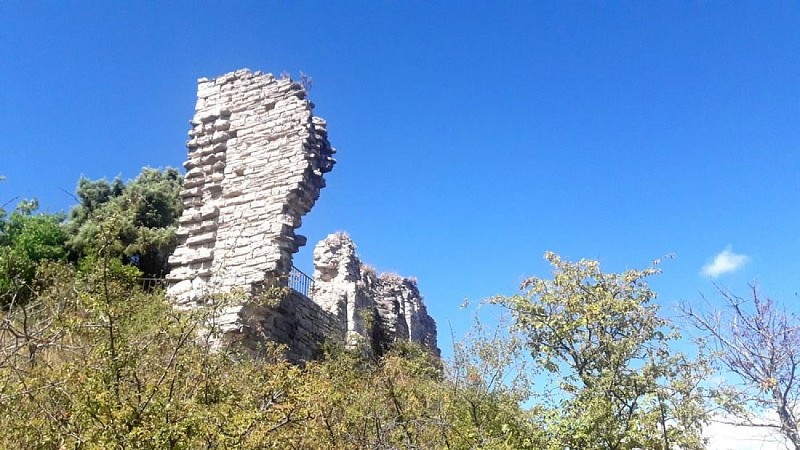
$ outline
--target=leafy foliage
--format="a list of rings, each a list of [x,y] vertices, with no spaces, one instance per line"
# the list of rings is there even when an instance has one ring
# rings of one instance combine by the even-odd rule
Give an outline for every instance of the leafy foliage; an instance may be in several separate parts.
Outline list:
[[[542,409],[537,406],[525,411],[522,406],[531,396],[533,392],[531,368],[525,355],[524,341],[510,329],[507,317],[501,316],[493,328],[486,325],[476,317],[472,330],[462,341],[454,343],[454,358],[448,368],[448,381],[454,385],[452,390],[458,423],[469,432],[474,441],[471,448],[537,449],[546,447],[547,440],[539,419]]]
[[[293,383],[300,369],[278,359],[268,364],[238,357],[234,351],[211,353],[205,344],[196,342],[198,329],[209,312],[177,313],[161,297],[138,290],[135,274],[116,260],[88,275],[63,265],[48,266],[42,276],[50,278],[47,287],[37,293],[36,301],[11,311],[5,318],[2,337],[4,366],[0,367],[0,421],[7,432],[1,438],[3,448],[271,448],[261,444],[272,441],[284,426],[306,418],[298,413],[300,386]]]
[[[178,171],[174,169],[159,170],[145,167],[138,177],[126,185],[119,179],[109,182],[105,179],[93,181],[83,178],[78,183],[77,193],[80,204],[71,210],[68,228],[70,236],[67,246],[74,260],[94,255],[99,251],[101,244],[99,237],[100,224],[114,222],[115,238],[110,244],[116,257],[139,268],[145,277],[161,277],[168,271],[167,259],[177,244],[176,234],[177,222],[182,210],[180,191],[182,179]]]
[[[226,298],[217,298],[205,309],[177,312],[158,292],[144,292],[138,287],[137,270],[101,253],[96,265],[80,271],[65,263],[46,263],[40,267],[33,297],[27,304],[12,305],[0,322],[0,427],[7,431],[0,435],[1,448],[82,449],[129,448],[303,449],[422,448],[539,448],[533,441],[535,427],[513,397],[496,388],[490,395],[473,385],[451,382],[443,373],[440,362],[415,345],[400,345],[376,361],[362,353],[330,348],[325,358],[300,367],[286,362],[279,347],[267,346],[256,360],[239,353],[235,347],[212,350],[214,334],[210,319],[226,307]],[[100,233],[108,241],[115,239],[110,228]],[[481,420],[475,420],[477,407]]]
[[[0,211],[0,305],[7,305],[11,302],[24,300],[30,293],[30,286],[34,278],[37,266],[40,262],[48,260],[54,261],[64,259],[66,255],[64,244],[66,240],[66,234],[62,226],[63,216],[55,214],[33,214],[38,208],[38,203],[34,200],[21,202],[7,218]]]
[[[553,401],[545,420],[551,448],[614,449],[651,448],[702,448],[701,430],[705,415],[698,385],[705,373],[703,366],[687,360],[684,355],[672,352],[668,345],[680,336],[668,321],[658,316],[658,306],[652,302],[656,295],[647,285],[646,278],[658,273],[658,269],[630,270],[620,274],[600,272],[599,262],[588,260],[570,263],[551,252],[544,255],[554,268],[552,280],[533,277],[523,282],[524,293],[513,297],[497,297],[493,301],[507,307],[512,313],[518,330],[524,334],[533,358],[551,376],[554,389],[547,396]]]
[[[675,327],[661,315],[646,279],[660,272],[656,267],[615,273],[602,272],[597,261],[566,262],[552,252],[545,255],[553,267],[553,277],[526,279],[520,295],[491,299],[511,314],[492,328],[477,321],[466,341],[455,343],[453,361],[446,365],[412,344],[398,344],[386,352],[347,351],[330,345],[324,359],[298,366],[287,363],[279,346],[260,348],[258,360],[236,346],[214,349],[214,319],[227,307],[226,297],[212,298],[206,307],[189,311],[176,311],[160,292],[143,292],[139,276],[162,276],[168,270],[167,257],[175,248],[181,178],[177,170],[146,169],[132,182],[80,179],[77,205],[65,225],[60,215],[35,214],[38,204],[24,201],[8,217],[0,210],[0,297],[5,307],[0,325],[0,448],[207,448],[326,448],[569,449],[698,449],[704,446],[700,431],[708,417],[700,386],[709,371],[706,359],[691,360],[673,348],[681,338]],[[727,397],[730,408],[766,407],[780,395],[794,400],[794,366],[779,364],[795,361],[787,348],[796,341],[796,325],[756,298],[756,312],[746,315],[732,303],[743,326],[722,332],[719,323],[705,322],[705,329],[718,339],[721,361],[731,370],[738,367],[753,391],[735,391]],[[264,306],[280,303],[278,298],[257,298]],[[797,429],[793,416],[778,426]],[[778,369],[770,373],[763,368],[776,361]],[[779,349],[763,358],[763,348]]]

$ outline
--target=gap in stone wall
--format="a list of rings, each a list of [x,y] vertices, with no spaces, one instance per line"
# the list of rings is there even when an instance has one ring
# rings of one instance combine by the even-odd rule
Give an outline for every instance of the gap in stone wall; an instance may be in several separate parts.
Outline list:
[[[297,229],[296,233],[307,237],[307,243],[303,246],[299,248],[298,252],[293,255],[293,265],[298,269],[310,276],[313,276],[314,267],[313,264],[313,252],[316,244],[330,233],[330,229],[326,229],[324,217],[320,214],[316,214],[312,208],[312,211],[305,215],[302,220],[302,226]]]

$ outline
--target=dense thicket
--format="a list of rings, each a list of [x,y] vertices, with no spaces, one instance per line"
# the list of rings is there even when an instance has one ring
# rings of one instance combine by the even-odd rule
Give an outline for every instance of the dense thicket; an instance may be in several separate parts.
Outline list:
[[[206,310],[175,312],[160,294],[140,291],[136,273],[115,260],[108,260],[83,273],[64,263],[46,263],[40,266],[33,298],[5,313],[0,339],[0,448],[52,449],[73,448],[101,449],[116,448],[276,448],[341,449],[386,448],[541,448],[536,425],[514,399],[500,391],[480,392],[480,382],[458,386],[445,376],[440,363],[414,345],[401,345],[377,361],[357,352],[346,352],[331,344],[326,358],[300,367],[285,362],[278,347],[266,347],[257,361],[239,354],[235,347],[212,351],[207,340],[214,335],[206,320],[226,304],[222,297]]]
[[[727,329],[717,316],[686,310],[719,351],[694,360],[675,350],[677,341],[686,348],[675,325],[661,315],[646,279],[658,273],[657,267],[614,273],[602,272],[597,261],[566,262],[552,252],[545,255],[553,267],[552,277],[526,279],[519,295],[492,298],[506,317],[490,326],[477,320],[469,336],[454,343],[452,360],[440,362],[412,344],[399,344],[378,359],[359,349],[344,350],[334,342],[326,344],[325,358],[299,366],[287,363],[279,346],[265,346],[256,360],[239,352],[235,346],[214,350],[213,317],[228,305],[225,296],[213,297],[203,309],[176,311],[161,292],[143,291],[141,277],[161,276],[168,270],[167,257],[174,248],[181,178],[178,171],[146,169],[132,182],[79,180],[77,203],[68,216],[37,213],[36,201],[21,202],[9,215],[0,210],[0,427],[0,448],[61,449],[151,448],[188,449],[268,448],[339,449],[389,448],[600,450],[704,448],[702,429],[714,406],[750,425],[771,408],[781,419],[771,425],[796,443],[797,424],[791,407],[799,397],[796,379],[797,319],[754,295],[755,310],[746,310],[744,299],[727,295],[737,321]],[[707,384],[715,360],[741,380],[737,386]]]
[[[142,292],[136,268],[122,264],[111,248],[98,254],[95,265],[79,270],[64,262],[41,262],[27,302],[9,307],[0,326],[0,427],[6,431],[0,438],[0,448],[307,448],[311,449],[420,448],[565,449],[702,448],[699,435],[702,413],[695,410],[689,362],[670,356],[652,329],[663,325],[652,313],[638,272],[605,278],[595,271],[591,296],[562,297],[564,289],[582,289],[557,273],[545,300],[530,296],[498,300],[511,302],[515,323],[493,327],[476,326],[472,336],[457,345],[454,359],[445,365],[414,345],[401,344],[377,360],[360,350],[346,351],[331,342],[324,358],[301,367],[287,363],[278,347],[266,346],[257,360],[240,354],[235,346],[212,351],[215,332],[209,320],[226,306],[227,299],[217,296],[206,309],[175,311],[160,292]],[[570,362],[549,364],[547,358],[564,358],[576,358],[583,369],[556,379],[556,385],[545,384],[540,374],[577,370]],[[576,338],[577,354],[561,353],[568,336],[597,336],[597,347]],[[537,310],[542,304],[552,308],[553,329],[526,321],[545,319]],[[615,301],[621,306],[605,312],[589,301]],[[114,232],[100,228],[100,239],[113,240]],[[638,372],[630,365],[633,357],[644,358]],[[556,331],[564,336],[554,340],[541,334]],[[559,262],[558,272],[578,268]],[[525,366],[527,352],[533,352],[532,366]],[[587,303],[585,312],[573,310],[580,303]],[[612,337],[599,329],[617,330]]]

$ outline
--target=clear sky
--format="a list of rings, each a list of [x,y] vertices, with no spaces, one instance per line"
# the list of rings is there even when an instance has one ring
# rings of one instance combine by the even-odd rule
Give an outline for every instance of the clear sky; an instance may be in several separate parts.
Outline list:
[[[60,190],[73,191],[79,176],[133,178],[143,166],[181,166],[187,151],[184,145],[195,102],[196,78],[216,76],[243,67],[275,73],[310,74],[317,114],[327,119],[338,162],[320,199],[298,232],[309,236],[309,246],[296,256],[296,265],[310,272],[312,245],[331,231],[348,230],[366,263],[419,278],[419,285],[440,328],[440,344],[447,352],[451,325],[459,335],[470,321],[458,306],[466,296],[474,301],[496,293],[511,294],[525,276],[549,273],[541,254],[550,249],[570,259],[597,258],[610,270],[644,266],[652,259],[675,253],[655,285],[665,306],[713,293],[712,280],[743,293],[748,282],[758,279],[764,291],[792,304],[798,302],[800,195],[800,6],[797,2],[662,1],[658,2],[442,2],[134,2],[0,1],[0,175],[0,204],[17,197],[38,197],[45,211],[64,211],[74,201]],[[706,276],[700,270],[728,247],[726,253]]]

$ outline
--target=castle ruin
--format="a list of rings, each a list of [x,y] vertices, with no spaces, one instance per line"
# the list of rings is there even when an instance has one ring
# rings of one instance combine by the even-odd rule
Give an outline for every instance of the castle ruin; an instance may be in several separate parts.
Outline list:
[[[428,314],[414,280],[390,274],[378,275],[359,261],[352,240],[344,233],[331,234],[314,248],[314,279],[307,279],[292,266],[292,257],[307,240],[295,232],[304,216],[313,206],[325,184],[324,174],[333,169],[335,151],[328,141],[325,121],[313,115],[313,107],[303,86],[289,79],[244,69],[212,79],[199,78],[196,109],[189,133],[187,168],[182,193],[184,208],[178,231],[179,245],[169,261],[172,269],[168,276],[168,294],[179,307],[190,308],[205,303],[211,294],[235,293],[239,299],[217,319],[225,340],[235,339],[254,349],[265,340],[286,344],[288,358],[298,362],[315,358],[323,341],[332,340],[350,345],[360,340],[371,342],[374,349],[385,349],[398,340],[412,340],[438,354],[435,322]],[[287,283],[290,278],[302,281],[276,304],[265,305],[253,300],[261,290],[276,283]]]

